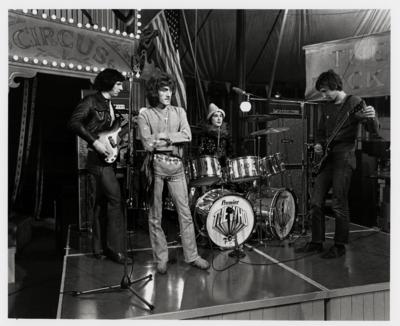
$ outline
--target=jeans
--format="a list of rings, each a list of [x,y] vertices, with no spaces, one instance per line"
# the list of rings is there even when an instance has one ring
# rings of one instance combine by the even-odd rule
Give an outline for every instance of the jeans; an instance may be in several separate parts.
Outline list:
[[[177,210],[182,244],[185,262],[192,262],[198,258],[197,246],[195,237],[194,226],[188,203],[188,192],[183,164],[181,160],[178,162],[170,162],[160,161],[155,158],[153,166],[154,168],[154,184],[153,199],[149,211],[149,231],[150,239],[153,250],[153,254],[156,262],[168,262],[168,248],[165,234],[161,226],[162,214],[162,195],[164,184],[166,181],[171,196]]]
[[[115,174],[114,167],[100,161],[95,152],[89,150],[88,157],[88,172],[93,175],[95,179],[95,200],[93,216],[93,252],[98,253],[109,251],[118,252],[123,252],[124,248],[124,228],[120,186]]]
[[[356,161],[354,152],[334,152],[329,154],[326,164],[315,180],[311,201],[312,233],[312,242],[321,243],[325,240],[325,218],[323,212],[325,197],[330,188],[332,187],[333,196],[332,197],[332,208],[335,219],[335,233],[334,240],[335,244],[344,244],[348,243],[349,233],[349,213],[348,196],[352,174],[355,167]]]

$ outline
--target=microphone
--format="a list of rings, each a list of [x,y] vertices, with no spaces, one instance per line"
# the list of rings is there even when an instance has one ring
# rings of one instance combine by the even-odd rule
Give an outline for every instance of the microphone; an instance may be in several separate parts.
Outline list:
[[[250,93],[248,93],[241,89],[237,87],[232,87],[232,90],[238,94],[241,95],[250,95]]]

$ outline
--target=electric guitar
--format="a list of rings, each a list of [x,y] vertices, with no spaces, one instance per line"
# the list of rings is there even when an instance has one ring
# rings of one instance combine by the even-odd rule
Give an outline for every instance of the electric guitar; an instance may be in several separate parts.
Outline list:
[[[108,163],[112,163],[117,159],[119,150],[118,141],[119,132],[121,131],[121,128],[119,119],[116,119],[113,124],[111,129],[106,131],[101,132],[98,134],[98,138],[97,140],[99,141],[105,146],[108,153],[107,155],[103,156],[104,160]]]
[[[353,108],[344,114],[338,122],[329,138],[328,138],[326,143],[325,148],[322,153],[314,153],[311,165],[312,174],[315,176],[319,174],[326,163],[327,158],[331,150],[330,146],[345,123],[349,118],[349,117],[353,115],[357,112],[366,107],[364,100],[363,100]]]

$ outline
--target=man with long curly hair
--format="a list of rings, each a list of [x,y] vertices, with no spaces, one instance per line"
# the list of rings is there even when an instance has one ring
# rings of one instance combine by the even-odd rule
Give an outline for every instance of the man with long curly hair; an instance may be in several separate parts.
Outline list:
[[[171,100],[176,88],[176,82],[170,74],[161,73],[150,78],[146,86],[147,97],[150,107],[142,110],[138,118],[139,131],[142,143],[148,154],[146,176],[153,181],[150,190],[149,231],[151,243],[158,273],[163,274],[167,273],[168,251],[166,237],[161,226],[162,214],[162,194],[165,181],[176,208],[178,215],[184,258],[186,262],[200,269],[209,269],[209,263],[198,255],[193,222],[188,202],[188,195],[184,167],[182,160],[183,150],[183,144],[191,141],[192,135],[184,108],[171,105]]]

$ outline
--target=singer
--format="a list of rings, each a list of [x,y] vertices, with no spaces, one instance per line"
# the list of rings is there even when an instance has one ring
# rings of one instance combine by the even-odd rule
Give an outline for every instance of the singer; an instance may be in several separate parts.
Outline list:
[[[229,130],[228,131],[227,123],[223,121],[225,117],[225,112],[213,103],[209,104],[209,112],[204,123],[203,122],[200,138],[199,155],[208,155],[217,157],[222,167],[226,167],[226,161],[228,157],[232,156],[233,152],[231,137]]]
[[[145,172],[147,178],[152,180],[149,215],[149,231],[151,243],[158,273],[166,274],[168,265],[168,250],[166,237],[161,225],[162,215],[162,195],[164,183],[166,183],[177,210],[184,257],[185,261],[200,269],[209,269],[209,263],[198,255],[193,222],[189,207],[186,181],[184,167],[182,160],[183,150],[183,144],[191,141],[191,130],[187,120],[186,111],[182,108],[171,105],[171,100],[176,88],[176,82],[172,75],[161,72],[148,79],[146,86],[146,95],[150,106],[140,112],[138,119],[139,131],[142,143],[148,154]]]
[[[326,194],[332,186],[333,193],[332,198],[332,208],[335,219],[335,226],[334,245],[322,254],[321,258],[336,258],[345,255],[345,246],[348,242],[349,236],[349,213],[348,196],[352,174],[356,166],[355,148],[358,125],[360,122],[372,135],[377,134],[378,122],[373,106],[368,106],[356,111],[357,106],[361,108],[363,103],[362,99],[356,96],[348,95],[342,90],[342,81],[339,75],[332,70],[328,70],[320,75],[316,82],[316,88],[328,102],[324,105],[319,122],[314,148],[314,152],[318,154],[324,153],[325,163],[319,170],[315,181],[311,199],[312,239],[302,248],[297,249],[296,252],[322,252],[325,238],[325,220],[323,209]],[[328,141],[328,150],[326,147]]]

